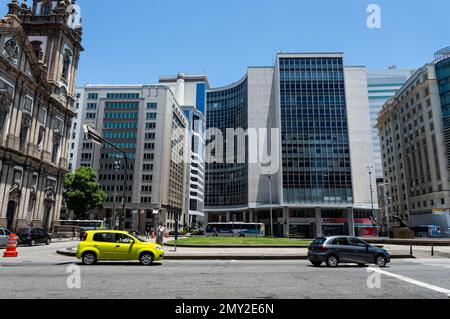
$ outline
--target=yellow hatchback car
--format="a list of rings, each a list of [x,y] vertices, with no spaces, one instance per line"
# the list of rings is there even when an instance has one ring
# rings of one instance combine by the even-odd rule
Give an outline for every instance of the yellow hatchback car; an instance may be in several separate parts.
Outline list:
[[[124,231],[95,230],[97,231],[86,231],[83,236],[82,240],[78,246],[76,257],[81,260],[84,265],[92,265],[99,261],[118,261],[139,260],[141,264],[147,266],[153,263],[153,261],[161,261],[164,256],[164,251],[162,247],[153,243],[146,242]]]

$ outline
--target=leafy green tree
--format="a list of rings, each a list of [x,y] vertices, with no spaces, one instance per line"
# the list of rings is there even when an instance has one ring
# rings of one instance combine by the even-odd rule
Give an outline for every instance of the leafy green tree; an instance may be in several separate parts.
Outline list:
[[[76,218],[79,219],[86,219],[87,215],[90,211],[102,208],[105,201],[106,201],[107,195],[101,188],[100,184],[98,183],[96,173],[92,168],[86,167],[79,167],[75,173],[67,173],[64,180],[64,190],[63,194],[64,200],[68,209],[73,211]]]

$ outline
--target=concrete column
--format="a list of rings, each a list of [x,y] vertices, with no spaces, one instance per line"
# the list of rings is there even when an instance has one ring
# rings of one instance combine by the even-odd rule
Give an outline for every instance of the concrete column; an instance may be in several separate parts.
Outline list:
[[[353,208],[348,208],[347,212],[348,216],[348,222],[349,232],[349,236],[355,236],[355,230],[354,221]]]
[[[248,213],[249,212],[245,211],[243,213],[243,222],[246,223],[248,222]]]
[[[283,207],[283,222],[284,236],[285,238],[289,238],[289,229],[290,225],[289,214],[289,208],[287,207]]]
[[[320,208],[316,208],[315,211],[315,215],[316,233],[316,237],[321,236],[322,234],[322,227],[321,214],[321,210]]]
[[[228,212],[226,214],[226,222],[231,222],[231,214],[232,213]]]
[[[254,222],[254,210],[252,209],[250,209],[248,213],[249,214],[248,219],[249,222],[252,223]]]

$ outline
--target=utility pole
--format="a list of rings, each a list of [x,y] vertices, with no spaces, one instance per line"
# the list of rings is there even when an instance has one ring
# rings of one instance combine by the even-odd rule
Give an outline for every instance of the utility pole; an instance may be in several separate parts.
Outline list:
[[[269,188],[270,206],[270,234],[272,238],[273,236],[273,210],[272,193],[272,187],[271,176],[270,171],[267,175],[269,183]]]

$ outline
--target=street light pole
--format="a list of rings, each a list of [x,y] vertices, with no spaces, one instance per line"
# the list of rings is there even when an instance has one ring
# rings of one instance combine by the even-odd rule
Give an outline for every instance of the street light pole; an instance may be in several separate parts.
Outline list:
[[[101,135],[97,132],[91,127],[87,125],[83,125],[83,129],[85,134],[87,138],[97,144],[102,146],[105,144],[110,145],[110,146],[118,151],[123,154],[125,160],[124,175],[125,173],[124,180],[124,185],[122,201],[122,214],[125,215],[126,213],[126,196],[127,188],[128,166],[128,157],[125,151],[120,148],[116,146],[111,142],[107,140],[100,136]]]
[[[372,223],[374,231],[374,235],[375,237],[376,230],[376,226],[374,210],[373,193],[372,176],[372,166],[368,166],[369,176],[370,187],[371,203],[371,207]]]
[[[118,178],[117,178],[119,167],[120,169],[120,163],[121,165],[120,159],[116,159],[114,163],[114,168],[116,172],[115,184],[114,189],[114,193],[113,208],[111,220],[111,229],[114,230],[116,226],[116,213],[115,215],[116,210],[116,206],[118,191]]]
[[[270,221],[271,237],[273,237],[273,210],[272,205],[273,207],[272,200],[272,188],[271,175],[269,172],[268,177],[269,182],[270,204]]]

